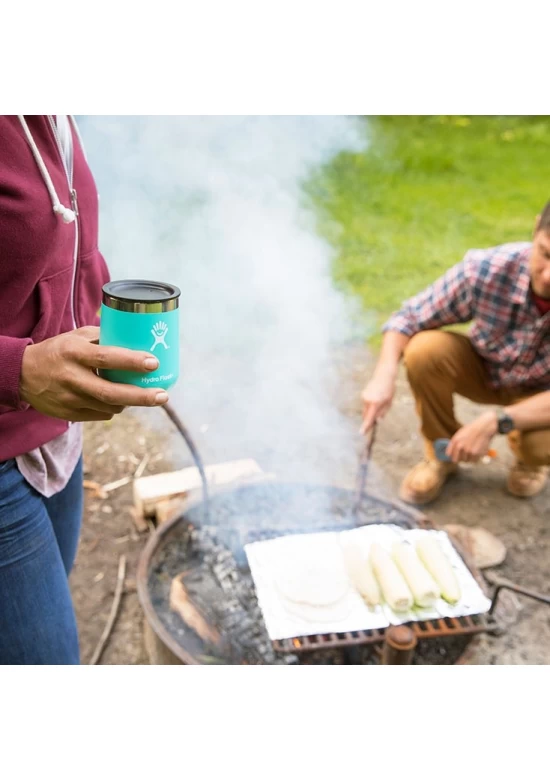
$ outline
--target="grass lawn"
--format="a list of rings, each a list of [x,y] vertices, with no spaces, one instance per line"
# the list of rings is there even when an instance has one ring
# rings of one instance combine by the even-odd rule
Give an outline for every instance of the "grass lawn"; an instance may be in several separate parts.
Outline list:
[[[368,147],[363,153],[343,153],[335,157],[307,183],[307,193],[316,210],[320,231],[338,251],[333,271],[337,285],[359,297],[365,310],[375,313],[378,325],[408,297],[416,293],[461,259],[468,248],[493,246],[504,242],[530,239],[535,216],[550,197],[550,117],[387,116],[364,118]]]

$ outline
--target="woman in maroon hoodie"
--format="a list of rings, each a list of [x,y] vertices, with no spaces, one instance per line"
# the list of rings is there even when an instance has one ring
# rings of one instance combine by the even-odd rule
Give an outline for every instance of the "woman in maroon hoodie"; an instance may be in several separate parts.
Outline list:
[[[82,421],[110,419],[126,407],[162,405],[169,399],[165,392],[111,383],[97,376],[97,368],[114,368],[145,372],[158,367],[152,354],[98,345],[98,318],[102,285],[109,279],[105,262],[98,248],[98,196],[74,119],[66,115],[48,116],[0,116],[0,615],[0,664],[79,664],[78,637],[67,579],[76,553],[82,513]]]

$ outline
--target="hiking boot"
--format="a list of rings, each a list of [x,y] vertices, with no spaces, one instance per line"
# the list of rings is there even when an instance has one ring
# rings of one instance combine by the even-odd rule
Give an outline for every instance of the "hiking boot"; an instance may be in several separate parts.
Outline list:
[[[538,495],[544,488],[548,480],[548,474],[549,468],[546,466],[538,466],[540,467],[529,466],[518,460],[508,473],[507,486],[508,492],[517,497],[532,497]]]
[[[424,505],[437,498],[448,478],[457,472],[458,466],[453,463],[444,463],[433,459],[427,458],[415,466],[407,475],[403,481],[399,493],[399,498],[404,502],[417,505]]]

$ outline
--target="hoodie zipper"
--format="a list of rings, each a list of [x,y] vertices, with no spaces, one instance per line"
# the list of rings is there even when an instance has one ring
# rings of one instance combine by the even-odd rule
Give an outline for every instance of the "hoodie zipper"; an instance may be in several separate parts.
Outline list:
[[[71,207],[75,214],[75,237],[73,257],[73,273],[71,291],[71,312],[74,329],[78,327],[76,321],[75,292],[75,288],[78,260],[79,232],[79,216],[77,194],[72,185],[73,175],[73,165],[71,165],[71,169],[69,170],[66,163],[65,157],[55,121],[52,115],[48,115],[48,118],[66,176],[70,195]],[[68,120],[73,146],[74,142],[70,120]],[[74,159],[74,150],[73,152],[73,161]]]

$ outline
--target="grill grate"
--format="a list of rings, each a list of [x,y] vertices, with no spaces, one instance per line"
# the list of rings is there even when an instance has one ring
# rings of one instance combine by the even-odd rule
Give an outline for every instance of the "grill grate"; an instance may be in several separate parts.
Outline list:
[[[347,647],[383,643],[386,629],[381,628],[361,631],[304,636],[292,639],[276,640],[272,642],[274,650],[281,653],[301,653],[310,652],[322,649],[342,649]],[[454,637],[494,631],[501,627],[498,621],[492,614],[484,614],[454,618],[444,618],[428,621],[406,623],[414,631],[418,641],[446,637]]]

